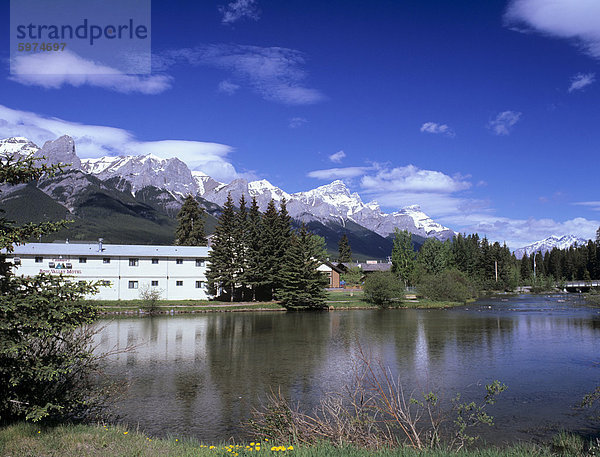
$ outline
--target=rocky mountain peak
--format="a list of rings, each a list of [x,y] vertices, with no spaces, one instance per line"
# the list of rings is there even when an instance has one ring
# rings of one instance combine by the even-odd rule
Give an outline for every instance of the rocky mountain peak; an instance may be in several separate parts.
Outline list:
[[[64,135],[54,140],[46,141],[41,149],[34,153],[34,156],[39,157],[45,157],[44,162],[49,165],[60,164],[65,164],[64,169],[81,169],[81,160],[77,155],[74,141],[69,135]]]

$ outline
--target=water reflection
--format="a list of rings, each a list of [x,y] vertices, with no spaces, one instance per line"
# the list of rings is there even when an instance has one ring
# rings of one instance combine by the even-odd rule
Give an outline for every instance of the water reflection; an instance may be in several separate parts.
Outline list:
[[[137,350],[112,356],[106,369],[109,376],[130,383],[129,395],[116,409],[124,420],[156,435],[172,434],[194,436],[202,440],[215,442],[242,435],[239,425],[271,389],[280,389],[287,396],[309,408],[316,403],[323,392],[337,389],[350,379],[357,354],[361,351],[388,366],[408,390],[444,392],[447,398],[460,391],[468,397],[482,394],[482,384],[499,378],[510,387],[494,410],[498,426],[488,437],[494,441],[529,437],[532,432],[544,434],[543,427],[581,428],[586,425],[584,415],[573,415],[571,408],[585,393],[594,389],[600,378],[596,363],[599,346],[600,317],[597,310],[559,301],[558,297],[515,297],[507,301],[491,299],[460,309],[436,310],[345,311],[328,313],[302,313],[218,314],[117,320],[108,324],[99,337],[99,351],[136,344]]]

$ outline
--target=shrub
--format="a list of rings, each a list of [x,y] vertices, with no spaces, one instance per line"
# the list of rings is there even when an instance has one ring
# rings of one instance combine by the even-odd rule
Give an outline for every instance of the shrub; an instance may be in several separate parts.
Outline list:
[[[142,301],[143,302],[142,307],[144,310],[151,314],[157,313],[158,309],[158,302],[161,298],[163,290],[158,288],[145,285],[140,290],[139,294]]]
[[[0,419],[4,421],[23,419],[36,421],[45,418],[54,419],[80,416],[90,410],[92,378],[98,365],[98,357],[92,354],[92,343],[94,332],[89,326],[96,316],[96,308],[92,301],[83,300],[84,295],[94,291],[95,287],[87,283],[71,282],[61,277],[41,275],[32,278],[14,277],[5,286],[0,301],[0,406]]]
[[[364,287],[364,297],[366,301],[374,304],[382,308],[386,308],[395,305],[399,305],[404,295],[404,286],[400,281],[396,275],[390,272],[374,272],[366,276]]]
[[[417,286],[418,293],[422,296],[434,300],[438,300],[460,302],[466,302],[467,300],[476,296],[476,290],[471,281],[461,272],[455,269],[449,269],[437,274],[423,276]]]

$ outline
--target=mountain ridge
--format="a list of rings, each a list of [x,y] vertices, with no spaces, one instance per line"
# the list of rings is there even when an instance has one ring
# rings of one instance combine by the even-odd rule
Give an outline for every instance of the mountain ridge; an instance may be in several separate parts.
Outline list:
[[[566,249],[576,244],[580,246],[587,244],[588,240],[572,235],[564,235],[562,236],[552,235],[544,239],[537,241],[526,246],[519,248],[514,251],[515,256],[520,259],[526,254],[529,256],[535,252],[540,252],[544,254],[556,247],[561,250]]]
[[[286,200],[288,213],[296,221],[310,224],[329,236],[348,230],[359,232],[381,247],[373,250],[379,254],[388,250],[390,244],[380,240],[392,238],[395,228],[410,231],[420,240],[430,237],[446,239],[456,235],[453,231],[434,221],[415,205],[403,208],[391,214],[384,213],[375,201],[364,203],[358,193],[350,191],[343,181],[337,180],[307,191],[289,193],[264,179],[252,181],[240,178],[227,183],[220,182],[198,170],[191,171],[186,164],[177,158],[164,159],[152,154],[136,156],[109,156],[93,159],[77,157],[74,140],[68,136],[63,136],[55,140],[46,142],[42,148],[22,136],[0,140],[0,154],[16,154],[43,157],[47,163],[68,163],[64,173],[57,177],[47,177],[40,180],[36,186],[73,215],[84,210],[78,195],[85,193],[90,186],[97,192],[110,196],[109,200],[131,200],[151,207],[173,217],[187,194],[192,194],[214,213],[226,200],[230,193],[236,205],[243,194],[248,202],[255,197],[260,208],[263,212],[272,198],[277,203]],[[97,197],[94,201],[101,205],[107,205],[105,199]],[[331,248],[334,243],[330,240],[326,240]],[[371,231],[380,238],[368,235]]]

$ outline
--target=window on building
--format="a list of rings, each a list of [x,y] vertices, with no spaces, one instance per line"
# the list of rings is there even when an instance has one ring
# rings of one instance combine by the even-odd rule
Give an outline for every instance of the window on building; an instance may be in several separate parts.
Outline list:
[[[80,257],[79,259],[79,263],[87,263],[87,258],[85,257]]]
[[[183,264],[183,259],[179,258],[177,259],[176,260],[176,264]]]
[[[196,281],[196,288],[203,288],[203,282],[201,281]]]
[[[153,258],[152,260],[152,264],[157,264],[159,263],[159,259],[157,258]]]
[[[35,263],[42,263],[43,261],[43,257],[35,257]]]
[[[55,262],[49,262],[49,268],[55,268]]]
[[[182,280],[178,280],[177,282],[176,280],[176,286],[183,286],[183,282]]]
[[[159,281],[155,280],[152,280],[151,282],[151,286],[153,286],[154,287],[159,285]]]
[[[137,258],[129,258],[129,266],[139,266],[139,259]]]
[[[138,289],[138,281],[129,281],[128,284],[128,288],[131,289]]]
[[[72,268],[72,264],[70,263],[65,263],[65,268],[70,269]]]
[[[106,264],[110,264],[111,260],[110,258],[103,258],[103,263]]]
[[[205,265],[205,260],[201,259],[196,259],[196,267],[204,267]]]
[[[14,265],[20,265],[21,263],[21,259],[18,257],[14,257],[13,260]]]

